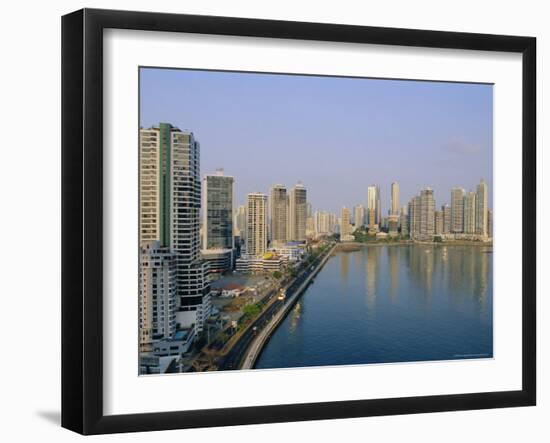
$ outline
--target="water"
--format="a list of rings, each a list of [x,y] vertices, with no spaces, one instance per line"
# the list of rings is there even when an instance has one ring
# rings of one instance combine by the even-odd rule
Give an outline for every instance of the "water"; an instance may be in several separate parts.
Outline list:
[[[255,368],[273,368],[439,360],[492,357],[492,248],[477,246],[445,246],[408,245],[404,246],[369,246],[353,252],[337,252],[326,264],[266,345],[256,364]]]

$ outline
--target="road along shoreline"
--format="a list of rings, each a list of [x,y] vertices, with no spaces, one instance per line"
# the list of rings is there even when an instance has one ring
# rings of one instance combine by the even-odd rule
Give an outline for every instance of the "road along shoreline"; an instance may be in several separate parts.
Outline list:
[[[338,243],[335,243],[332,247],[325,255],[321,261],[317,264],[315,268],[302,283],[291,297],[286,300],[283,308],[278,311],[267,325],[252,342],[243,359],[242,369],[252,369],[255,363],[272,334],[280,323],[287,315],[300,297],[311,281],[318,273],[333,254],[337,247]]]

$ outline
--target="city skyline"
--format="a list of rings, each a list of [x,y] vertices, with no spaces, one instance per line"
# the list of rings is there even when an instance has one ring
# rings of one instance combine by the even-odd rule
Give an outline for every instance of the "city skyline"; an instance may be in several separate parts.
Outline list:
[[[235,208],[246,203],[246,194],[257,192],[268,194],[273,185],[282,183],[290,190],[300,180],[308,190],[308,200],[315,209],[339,213],[342,206],[368,205],[368,187],[375,184],[380,187],[381,215],[386,216],[390,208],[391,182],[399,182],[399,200],[402,205],[426,187],[434,188],[437,205],[450,204],[451,189],[464,185],[466,191],[474,191],[481,178],[489,184],[488,207],[492,209],[492,86],[485,85],[365,79],[154,69],[141,69],[141,127],[150,127],[165,121],[189,130],[201,141],[201,175],[211,174],[220,167],[235,178],[234,190]],[[271,108],[262,119],[256,115],[261,101],[269,98]],[[181,106],[184,92],[194,106]],[[364,98],[363,119],[355,114]],[[333,105],[345,103],[349,112]],[[302,167],[313,160],[315,168]],[[400,158],[408,168],[399,168]],[[303,114],[311,115],[310,121],[304,120]],[[398,126],[400,131],[389,131]],[[290,92],[294,98],[288,102]]]

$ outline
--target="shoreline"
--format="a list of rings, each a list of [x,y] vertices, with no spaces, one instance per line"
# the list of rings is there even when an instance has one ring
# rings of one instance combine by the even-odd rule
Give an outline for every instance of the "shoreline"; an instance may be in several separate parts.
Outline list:
[[[475,242],[471,241],[457,240],[458,241],[436,242],[427,242],[401,241],[391,242],[353,242],[337,243],[334,252],[350,252],[357,251],[365,247],[399,246],[414,246],[416,245],[421,246],[444,247],[460,246],[477,247],[493,247],[493,242]]]
[[[296,303],[301,297],[306,289],[314,278],[321,270],[329,259],[331,258],[338,247],[338,243],[335,243],[331,250],[327,252],[320,262],[291,297],[280,311],[276,313],[269,324],[260,333],[252,343],[246,353],[243,359],[243,363],[240,369],[254,369],[255,364],[272,335],[288,314]]]

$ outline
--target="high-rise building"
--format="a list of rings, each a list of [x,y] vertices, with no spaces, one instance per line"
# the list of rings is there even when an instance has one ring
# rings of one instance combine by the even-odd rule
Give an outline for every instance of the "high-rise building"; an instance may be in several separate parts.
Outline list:
[[[420,197],[420,223],[419,238],[428,240],[432,238],[435,232],[435,219],[434,215],[435,209],[435,204],[434,193],[431,188],[426,188],[421,190]]]
[[[300,241],[306,241],[307,200],[307,193],[306,189],[302,183],[298,183],[290,192],[289,206],[290,235],[289,240]]]
[[[401,209],[399,224],[400,224],[401,232],[400,232],[403,237],[407,237],[409,234],[409,223],[408,210],[407,206],[403,206]]]
[[[356,228],[360,228],[364,226],[366,222],[366,210],[364,206],[362,205],[356,205],[354,209],[354,224]]]
[[[308,216],[306,220],[306,236],[307,238],[311,238],[315,236],[315,223],[313,215],[312,216]]]
[[[391,236],[397,236],[398,234],[398,229],[400,216],[397,214],[392,214],[387,217],[388,228],[388,234]]]
[[[420,236],[420,196],[416,195],[418,196],[412,198],[412,205],[409,211],[409,221],[411,228],[411,237],[416,238]]]
[[[330,213],[328,214],[329,224],[329,232],[331,233],[335,233],[336,231],[337,222],[337,218],[336,214],[332,213]]]
[[[157,127],[140,130],[140,244],[150,241],[158,241],[161,248],[167,248],[170,253],[175,255],[176,265],[176,323],[183,327],[194,326],[197,331],[201,332],[205,321],[210,314],[210,287],[208,281],[208,264],[201,261],[200,248],[200,218],[201,196],[200,163],[200,145],[191,132],[183,131],[167,123],[162,123]]]
[[[171,132],[170,177],[170,251],[176,254],[177,270],[177,292],[178,298],[176,320],[182,326],[189,326],[194,325],[198,332],[202,331],[205,321],[210,315],[211,308],[210,299],[210,287],[208,281],[208,264],[201,260],[200,249],[200,217],[201,195],[200,160],[200,144],[194,137],[193,133],[172,128]]]
[[[206,175],[203,180],[204,187],[203,198],[203,249],[234,249],[233,222],[233,177],[225,176],[223,170],[219,170],[213,175]]]
[[[237,209],[235,216],[235,234],[241,238],[241,241],[244,241],[246,234],[246,206],[241,204]]]
[[[165,223],[169,218],[165,205],[167,201],[165,197],[167,180],[166,171],[169,165],[166,155],[166,148],[167,142],[165,133],[170,128],[162,123],[163,132],[161,137],[160,128],[140,129],[140,187],[139,191],[140,205],[140,230],[139,235],[140,243],[158,241],[163,246],[169,246],[167,229],[169,225]]]
[[[311,238],[315,236],[313,210],[312,206],[310,202],[307,202],[306,207],[306,236],[307,238]]]
[[[139,292],[139,327],[140,347],[146,346],[157,340],[173,338],[176,328],[176,260],[175,255],[171,253],[167,247],[162,248],[159,241],[142,242],[140,249]]]
[[[350,221],[350,210],[346,207],[341,208],[340,229],[340,235],[341,241],[348,241],[354,237],[351,235],[352,229]]]
[[[378,232],[378,228],[379,228],[378,224],[376,222],[376,209],[374,208],[369,208],[368,211],[368,229],[370,234],[374,234]]]
[[[367,190],[367,207],[370,212],[371,208],[375,213],[375,224],[379,225],[381,222],[381,204],[380,189],[379,185],[370,185]],[[369,218],[369,225],[371,224]]]
[[[453,188],[451,191],[451,233],[460,233],[464,232],[464,198],[465,190],[462,188]]]
[[[476,193],[472,192],[467,192],[464,197],[464,233],[469,234],[475,234],[476,232],[475,226],[476,222]]]
[[[315,236],[317,237],[325,235],[332,233],[331,224],[331,219],[330,214],[324,211],[317,211],[314,215],[314,222]]]
[[[225,176],[222,168],[213,175],[206,175],[203,180],[203,250],[201,254],[203,259],[208,262],[211,274],[222,273],[229,270],[233,267],[235,248],[233,216],[233,177]]]
[[[434,211],[434,234],[437,235],[442,235],[443,233],[444,221],[443,215],[443,211],[441,210],[438,210]]]
[[[489,238],[493,238],[493,211],[489,209],[487,211],[487,234]]]
[[[247,195],[247,225],[246,248],[247,254],[258,257],[264,255],[267,250],[267,195],[260,193],[251,193]]]
[[[488,191],[487,184],[483,180],[477,185],[476,192],[476,202],[475,225],[475,233],[482,236],[487,236],[488,234],[487,220],[488,200]]]
[[[443,215],[443,234],[449,234],[451,231],[452,216],[451,215],[451,207],[447,204],[440,207]]]
[[[398,215],[399,213],[399,185],[396,181],[391,184],[391,211],[390,215]]]
[[[270,231],[271,237],[271,241],[273,245],[278,245],[286,243],[288,239],[287,234],[287,222],[288,216],[287,212],[288,208],[288,199],[287,190],[284,185],[276,184],[270,190],[270,199],[269,203],[270,211],[270,223],[271,227]]]

